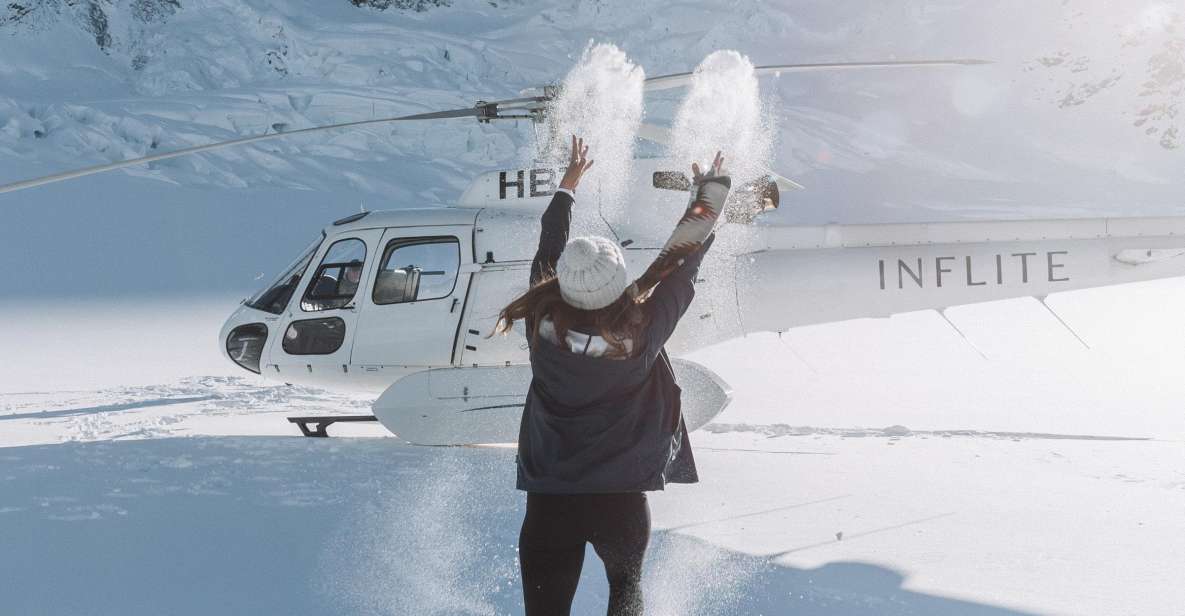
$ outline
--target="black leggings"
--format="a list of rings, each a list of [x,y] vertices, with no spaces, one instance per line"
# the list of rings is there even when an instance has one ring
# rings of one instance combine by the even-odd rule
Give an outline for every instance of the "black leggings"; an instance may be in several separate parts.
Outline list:
[[[635,616],[643,613],[641,582],[642,564],[650,533],[650,515],[645,493],[552,495],[529,493],[519,541],[519,555],[527,616],[565,616],[569,614],[584,560],[585,543],[591,543],[605,566],[610,590],[608,616]]]

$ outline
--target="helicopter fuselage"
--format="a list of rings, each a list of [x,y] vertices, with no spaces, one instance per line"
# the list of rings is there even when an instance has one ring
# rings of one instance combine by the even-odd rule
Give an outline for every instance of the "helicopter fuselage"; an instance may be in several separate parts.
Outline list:
[[[369,212],[348,217],[326,227],[319,238],[273,285],[244,302],[224,324],[219,343],[227,357],[244,368],[283,382],[378,393],[410,374],[436,368],[485,368],[523,365],[529,358],[522,328],[492,336],[501,308],[526,289],[539,231],[539,217],[553,189],[546,172],[524,171],[486,173],[466,192],[458,206]],[[676,355],[749,333],[784,330],[799,326],[1022,297],[1044,298],[1056,292],[1185,275],[1185,217],[946,222],[914,224],[779,226],[758,218],[717,228],[718,239],[701,272],[696,298],[667,348]],[[664,234],[655,227],[600,217],[603,228],[593,230],[621,242],[629,271],[642,272],[658,254]],[[654,182],[638,200],[653,206],[673,197]],[[596,208],[595,191],[589,191],[577,207]]]

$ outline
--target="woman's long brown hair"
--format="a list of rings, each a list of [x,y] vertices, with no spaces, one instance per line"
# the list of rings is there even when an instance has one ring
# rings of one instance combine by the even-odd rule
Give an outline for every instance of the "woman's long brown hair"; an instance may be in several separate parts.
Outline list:
[[[632,351],[639,351],[646,322],[645,313],[640,303],[624,293],[610,305],[596,310],[584,310],[573,307],[562,299],[557,277],[551,276],[541,280],[505,307],[500,313],[498,322],[493,333],[507,333],[516,321],[523,320],[530,325],[528,336],[533,344],[537,343],[540,324],[545,317],[550,317],[555,329],[556,336],[562,347],[570,329],[580,326],[592,326],[611,348],[609,356],[622,358],[631,356],[631,349],[626,346],[626,341],[632,341]]]

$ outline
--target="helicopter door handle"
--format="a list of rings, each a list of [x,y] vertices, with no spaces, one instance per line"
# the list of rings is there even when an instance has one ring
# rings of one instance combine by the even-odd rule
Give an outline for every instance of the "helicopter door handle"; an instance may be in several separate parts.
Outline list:
[[[339,309],[344,310],[355,311],[356,309],[356,305],[354,304],[350,304],[343,306]]]
[[[451,314],[454,312],[456,308],[459,303],[459,299],[454,297],[451,304],[449,313]]]

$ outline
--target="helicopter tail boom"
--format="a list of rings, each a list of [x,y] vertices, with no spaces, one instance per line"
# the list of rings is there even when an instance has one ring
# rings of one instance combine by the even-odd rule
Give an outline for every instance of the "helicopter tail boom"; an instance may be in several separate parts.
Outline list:
[[[895,314],[1021,297],[1043,298],[1054,293],[1185,275],[1185,217],[1166,217],[874,225],[832,225],[817,227],[764,227],[764,249],[739,256],[736,273],[739,320],[743,332],[783,331],[792,327],[858,318],[885,317]]]

